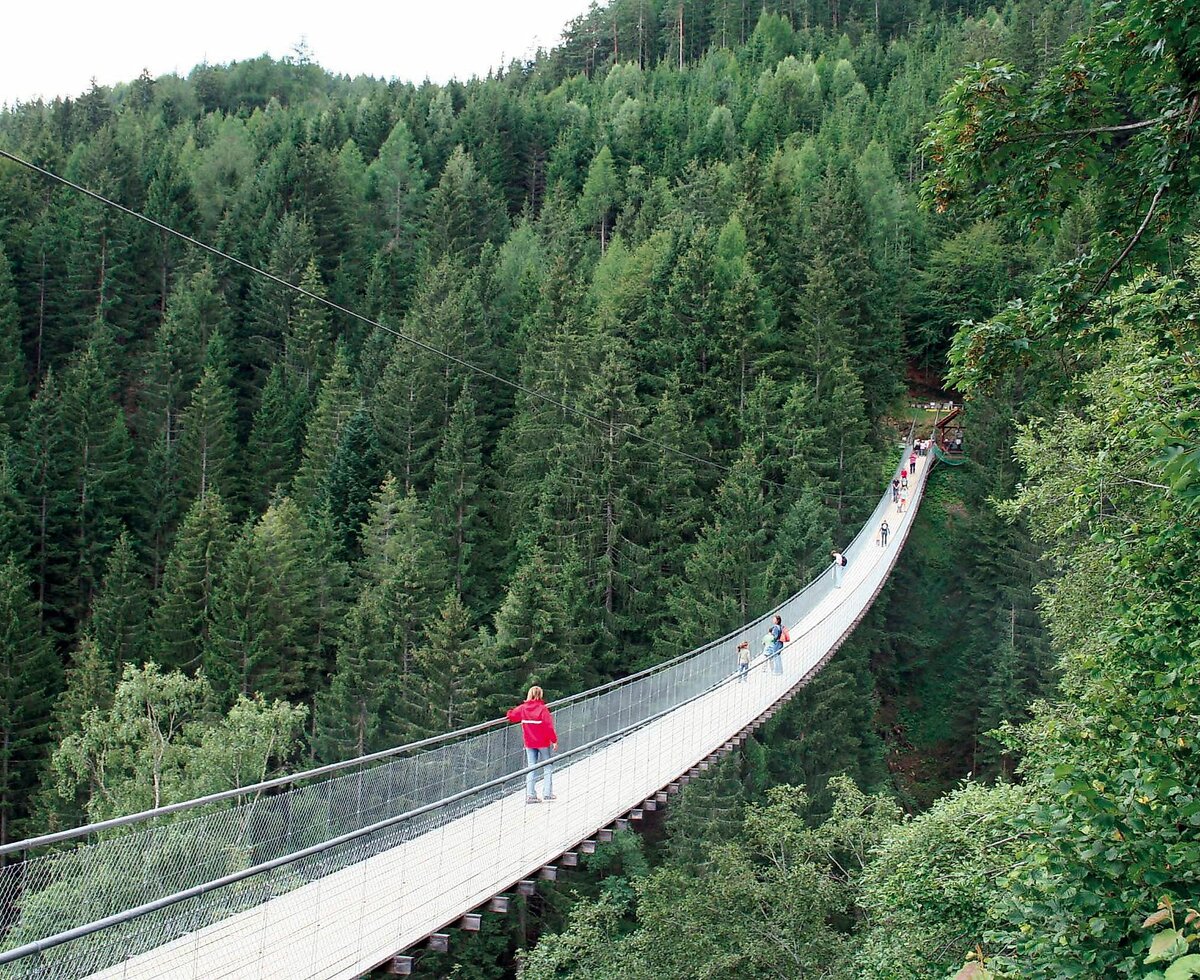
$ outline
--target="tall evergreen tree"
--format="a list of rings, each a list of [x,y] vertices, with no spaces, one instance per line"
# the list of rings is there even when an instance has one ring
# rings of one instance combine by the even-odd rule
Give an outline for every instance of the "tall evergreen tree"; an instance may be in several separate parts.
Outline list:
[[[147,621],[149,609],[149,591],[130,533],[122,532],[109,555],[101,587],[92,605],[89,631],[101,656],[106,658],[113,681],[122,674],[125,663],[141,664],[148,654]]]
[[[447,537],[445,548],[456,592],[468,602],[477,603],[485,598],[477,589],[476,581],[480,574],[482,556],[476,553],[485,540],[488,526],[486,517],[489,497],[482,457],[483,432],[477,416],[477,406],[468,386],[464,383],[449,420],[434,468],[435,478],[430,493],[431,514],[435,524]]]
[[[272,367],[262,392],[260,403],[256,411],[246,449],[246,484],[249,505],[256,509],[264,509],[278,489],[289,484],[298,466],[303,429],[304,395],[293,376],[277,361]]]
[[[471,156],[461,146],[455,148],[429,198],[426,220],[426,235],[431,259],[436,260],[446,256],[456,256],[468,265],[476,262],[485,243],[498,241],[507,230],[508,222],[504,208],[486,177],[479,172]]]
[[[283,361],[295,378],[298,389],[305,393],[306,399],[311,398],[328,369],[332,356],[332,341],[329,309],[315,297],[324,297],[326,292],[315,259],[310,259],[302,272],[299,284],[306,292],[295,297],[287,322],[283,326]]]
[[[682,586],[672,602],[681,639],[689,645],[721,635],[767,609],[765,574],[770,556],[767,546],[774,515],[765,499],[760,462],[750,444],[739,455],[718,491],[715,512],[703,530],[686,564]]]
[[[452,731],[483,719],[474,686],[488,665],[480,659],[480,637],[472,625],[469,611],[457,594],[451,591],[442,604],[434,621],[425,627],[426,641],[414,654],[412,684],[416,704],[427,707],[427,713],[418,723],[427,736]]]
[[[62,482],[58,488],[61,522],[57,529],[68,564],[62,593],[51,600],[56,610],[76,622],[83,616],[100,582],[105,557],[132,512],[132,443],[121,408],[116,402],[117,375],[115,353],[107,326],[98,321],[88,346],[80,352],[64,374],[59,421],[62,428]]]
[[[187,407],[181,415],[178,451],[180,459],[181,493],[185,499],[216,491],[232,499],[236,492],[236,461],[235,408],[233,396],[219,368],[206,367]]]
[[[342,430],[358,408],[359,396],[356,390],[347,352],[339,346],[329,373],[322,383],[315,406],[307,424],[301,462],[293,484],[295,498],[302,508],[317,507],[324,479],[337,448]]]
[[[199,667],[212,630],[213,598],[234,536],[227,509],[217,492],[209,492],[196,499],[186,515],[164,570],[159,602],[153,614],[153,650],[156,661],[168,669],[194,670]]]
[[[6,843],[19,834],[47,747],[54,703],[62,684],[60,664],[42,629],[29,575],[11,556],[0,559],[0,843]]]
[[[337,446],[325,475],[322,489],[324,506],[331,517],[334,531],[339,536],[347,555],[355,552],[359,533],[371,510],[372,498],[378,488],[381,476],[374,430],[370,415],[361,406],[350,418],[340,432]]]
[[[582,672],[580,663],[575,662],[568,638],[568,612],[546,557],[539,551],[534,551],[518,568],[496,615],[494,634],[480,659],[485,676],[474,679],[473,688],[478,694],[481,712],[486,716],[501,714],[529,685],[538,684],[553,698],[569,692]]]
[[[61,518],[61,502],[60,491],[64,480],[64,460],[62,448],[65,434],[61,422],[61,394],[53,370],[48,370],[27,415],[18,455],[22,488],[33,519],[31,549],[31,568],[35,582],[40,611],[43,616],[56,580],[61,578],[64,558],[56,532]]]
[[[19,313],[8,257],[0,245],[0,434],[14,436],[19,433],[27,404],[25,360],[21,345]]]
[[[288,497],[271,506],[255,524],[247,525],[224,559],[212,600],[212,625],[203,654],[205,671],[217,694],[230,703],[239,695],[262,695],[267,699],[310,700],[323,674],[313,621],[316,613],[314,578],[305,522],[299,508]]]

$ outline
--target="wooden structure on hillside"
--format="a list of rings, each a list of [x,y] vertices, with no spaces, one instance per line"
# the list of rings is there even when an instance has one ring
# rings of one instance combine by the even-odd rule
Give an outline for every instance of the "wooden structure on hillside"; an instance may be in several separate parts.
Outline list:
[[[943,418],[935,420],[934,427],[934,443],[942,453],[951,458],[963,456],[964,450],[962,415],[962,405],[957,405]]]

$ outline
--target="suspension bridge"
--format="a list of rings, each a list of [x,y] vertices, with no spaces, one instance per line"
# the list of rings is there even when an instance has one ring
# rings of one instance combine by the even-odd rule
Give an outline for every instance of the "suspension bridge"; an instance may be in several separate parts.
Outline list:
[[[646,810],[666,804],[671,794],[737,745],[819,672],[870,608],[901,553],[935,457],[927,455],[909,478],[906,510],[898,510],[889,487],[845,553],[847,565],[827,570],[783,604],[726,636],[641,672],[552,704],[560,740],[554,778],[557,800],[527,806],[520,729],[498,720],[395,749],[142,813],[0,847],[0,910],[5,915],[0,977],[111,980],[254,978],[355,978],[380,967],[397,974],[409,973],[413,946],[445,943],[447,927],[477,928],[481,908],[505,909],[510,892],[531,894],[539,878],[550,878]],[[774,614],[780,615],[792,638],[778,658],[756,657],[746,678],[738,676],[736,646],[745,639],[755,651]],[[908,465],[911,440],[904,445],[895,475]],[[886,519],[892,533],[881,542],[877,530]]]

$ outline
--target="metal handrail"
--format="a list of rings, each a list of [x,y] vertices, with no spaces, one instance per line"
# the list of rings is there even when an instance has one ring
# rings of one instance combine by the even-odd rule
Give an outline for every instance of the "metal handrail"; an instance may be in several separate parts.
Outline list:
[[[124,911],[0,953],[0,966],[127,922],[145,915],[313,856],[362,838],[516,780],[545,766],[546,762],[540,761],[533,764],[430,803],[251,867],[243,869]],[[553,762],[579,755],[626,736],[682,707],[708,695],[725,685],[739,680],[738,673],[732,673],[707,688],[652,715],[584,744],[554,755]],[[767,666],[766,658],[759,658],[751,669],[756,670]]]
[[[0,858],[13,853],[26,852],[234,799],[249,796],[349,769],[366,766],[389,758],[459,740],[506,724],[506,718],[496,718],[457,730],[357,757],[332,763],[187,800],[0,845]],[[595,686],[549,703],[548,708],[557,709],[662,671],[691,658],[699,656],[727,641],[736,635],[765,621],[785,606],[815,587],[822,580],[819,575],[800,590],[757,618],[695,648],[631,674]],[[906,446],[912,445],[915,420],[906,437]],[[865,530],[865,526],[844,549],[850,550]]]

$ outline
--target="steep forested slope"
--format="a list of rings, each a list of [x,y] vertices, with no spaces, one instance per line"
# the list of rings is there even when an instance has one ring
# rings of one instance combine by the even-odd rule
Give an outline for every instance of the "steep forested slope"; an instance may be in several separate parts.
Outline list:
[[[596,861],[615,872],[528,961],[529,976],[698,975],[736,968],[750,975],[927,976],[955,968],[971,944],[1012,975],[1133,975],[1149,941],[1136,925],[1161,890],[1182,903],[1195,888],[1194,680],[1186,651],[1194,618],[1195,292],[1181,237],[1193,224],[1197,32],[1188,4],[1140,0],[1087,21],[1079,3],[949,4],[617,0],[570,25],[560,48],[488,78],[434,87],[335,77],[302,59],[208,67],[0,113],[0,146],[304,288],[296,293],[6,161],[0,169],[0,839],[251,780],[301,758],[336,759],[493,715],[532,680],[563,693],[667,656],[734,624],[802,583],[873,500],[907,361],[937,373],[947,365],[971,392],[971,470],[936,487],[908,569],[832,667],[743,757],[682,800],[652,872],[632,841]],[[1031,592],[1040,573],[1026,527],[1043,539],[1060,574],[1044,601],[1070,703],[1046,708],[1004,748],[986,733],[1023,713],[1052,675]],[[1007,776],[1022,755],[1024,787],[967,785],[907,823],[893,800],[922,806],[963,771]],[[461,975],[502,976],[511,937],[492,933]],[[1129,283],[1131,260],[1156,264],[1155,275]],[[558,895],[544,921],[559,925],[568,899]],[[932,140],[923,134],[949,89]]]
[[[569,74],[576,24],[562,50],[493,78],[438,88],[336,78],[301,60],[215,67],[7,111],[0,123],[7,149],[304,288],[298,294],[12,164],[0,170],[0,336],[5,346],[3,539],[15,634],[8,651],[12,739],[4,806],[16,824],[111,812],[146,789],[170,795],[192,782],[147,771],[137,730],[115,725],[113,690],[122,676],[181,713],[177,767],[238,699],[266,726],[276,698],[306,710],[307,750],[328,760],[491,715],[532,678],[559,693],[631,669],[722,630],[795,587],[855,525],[878,480],[879,419],[901,390],[906,322],[953,283],[910,289],[913,267],[945,231],[915,210],[916,134],[966,51],[1005,43],[1001,21],[939,22],[900,37],[834,33],[767,11],[736,36],[714,34],[680,66],[667,30],[649,55]],[[48,732],[73,733],[32,806]],[[517,390],[398,338],[399,333],[521,385]],[[16,669],[27,632],[47,651],[36,669]],[[170,686],[177,670],[205,685],[198,700]],[[323,295],[380,323],[379,328],[321,304]]]
[[[950,88],[926,148],[934,165],[925,179],[926,199],[936,210],[979,219],[970,232],[982,255],[990,241],[1020,238],[1027,277],[1020,296],[1000,310],[971,310],[977,278],[969,278],[951,356],[951,378],[967,389],[997,463],[979,487],[940,486],[925,521],[972,520],[964,503],[991,487],[993,517],[973,521],[993,566],[1027,564],[1029,553],[996,520],[1027,521],[1052,573],[1038,588],[1060,675],[1059,689],[1033,709],[1032,720],[999,733],[1000,742],[1019,762],[1017,783],[965,784],[910,821],[900,819],[890,798],[838,783],[827,819],[791,788],[778,788],[745,814],[741,832],[712,848],[701,880],[689,883],[679,866],[637,878],[632,899],[608,896],[580,908],[566,933],[544,941],[529,957],[526,977],[684,975],[716,975],[732,968],[763,976],[1128,977],[1185,980],[1200,973],[1196,940],[1200,806],[1195,736],[1200,700],[1196,666],[1200,381],[1196,325],[1200,286],[1195,127],[1200,111],[1200,17],[1194,4],[1135,1],[1098,10],[1094,24],[1055,53],[1046,71],[992,61],[973,66]],[[1002,476],[1014,437],[1021,482],[1013,500]],[[1007,644],[1000,644],[997,663],[1013,662],[1018,632],[1015,603]],[[942,651],[941,662],[959,669],[960,636]],[[939,250],[947,272],[963,254],[947,241]],[[1025,679],[1010,668],[1006,693],[1017,696]],[[928,539],[920,544],[936,565],[947,566]],[[1008,598],[996,591],[989,599],[1002,614]],[[922,276],[943,274],[931,255]],[[937,659],[916,665],[928,675]],[[920,611],[900,620],[920,625]]]

